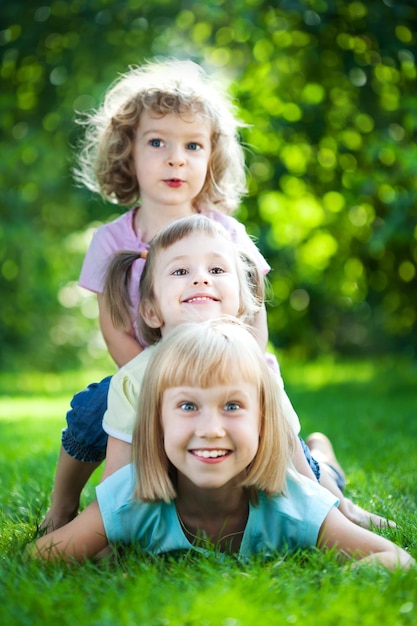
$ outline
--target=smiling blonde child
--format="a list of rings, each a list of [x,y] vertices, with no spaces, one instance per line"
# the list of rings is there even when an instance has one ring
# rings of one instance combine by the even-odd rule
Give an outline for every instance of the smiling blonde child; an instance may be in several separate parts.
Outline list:
[[[234,553],[240,556],[287,554],[299,550],[337,550],[341,559],[382,565],[390,569],[412,567],[416,562],[406,551],[384,538],[352,523],[337,510],[337,498],[317,484],[291,472],[291,458],[294,436],[282,412],[276,379],[253,335],[234,318],[180,324],[163,338],[153,352],[145,373],[134,435],[134,464],[123,467],[98,486],[96,500],[69,524],[39,539],[31,552],[35,558],[78,560],[92,558],[109,545],[137,545],[146,553],[156,555],[182,550],[206,553],[210,550]]]

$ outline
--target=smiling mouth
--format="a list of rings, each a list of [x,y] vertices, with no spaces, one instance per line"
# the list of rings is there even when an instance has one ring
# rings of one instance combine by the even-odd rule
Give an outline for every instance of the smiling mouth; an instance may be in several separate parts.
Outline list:
[[[205,449],[201,450],[194,450],[190,451],[196,456],[203,458],[217,458],[226,456],[230,454],[230,450],[220,449]]]
[[[210,296],[196,296],[185,300],[182,302],[188,303],[207,302],[215,302],[219,301],[215,298]]]

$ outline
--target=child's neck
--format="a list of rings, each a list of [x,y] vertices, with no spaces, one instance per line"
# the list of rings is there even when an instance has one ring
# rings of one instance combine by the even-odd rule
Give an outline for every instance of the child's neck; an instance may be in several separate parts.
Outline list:
[[[146,204],[141,206],[136,212],[134,219],[134,229],[137,235],[140,230],[142,241],[149,243],[158,232],[163,228],[176,220],[193,214],[197,212],[191,205],[169,206],[160,205],[157,209]]]
[[[247,522],[249,510],[249,504],[247,492],[243,488],[228,485],[218,489],[200,489],[183,477],[179,477],[176,504],[177,514],[184,533],[191,543],[199,543],[198,539],[205,537],[210,544],[223,551],[232,552],[238,551]]]

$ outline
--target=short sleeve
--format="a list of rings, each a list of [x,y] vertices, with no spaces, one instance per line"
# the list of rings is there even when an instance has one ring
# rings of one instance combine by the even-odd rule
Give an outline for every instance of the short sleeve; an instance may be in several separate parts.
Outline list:
[[[126,465],[110,476],[96,487],[96,495],[107,539],[110,543],[119,541],[128,543],[127,539],[130,539],[127,530],[121,522],[120,518],[119,511],[129,507],[129,503],[132,501],[135,482],[134,468],[133,464]]]
[[[257,506],[250,506],[249,518],[240,550],[242,555],[249,555],[258,554],[271,555],[277,552],[283,553],[312,548],[317,545],[320,529],[330,510],[338,504],[338,500],[335,496],[315,482],[292,471],[288,476],[284,495],[269,497],[264,493],[259,492],[259,502]]]
[[[109,263],[115,254],[123,250],[128,250],[139,252],[148,249],[149,245],[143,242],[140,235],[135,234],[133,226],[135,212],[138,208],[133,208],[114,220],[99,227],[94,233],[83,263],[79,280],[79,285],[96,293],[102,293],[106,274]],[[138,290],[140,275],[145,261],[140,259],[134,264],[136,269],[132,269],[133,275],[133,296]],[[132,303],[136,304],[133,298]]]
[[[294,433],[298,435],[301,429],[299,418],[284,388],[284,382],[280,370],[279,364],[274,354],[270,353],[266,353],[265,357],[268,364],[276,376],[278,386],[280,390],[281,405],[284,415],[291,427]]]
[[[137,417],[138,407],[138,402],[144,374],[154,347],[152,346],[147,348],[119,370],[112,378],[109,389],[107,409],[103,418],[103,428],[106,433],[114,438],[119,439],[128,443],[132,443],[132,435]]]
[[[137,411],[137,403],[139,395],[139,390],[135,384],[120,370],[112,378],[109,389],[107,409],[103,418],[103,429],[108,435],[126,442],[132,444],[132,437]]]
[[[117,471],[97,486],[96,493],[106,535],[109,543],[137,544],[144,552],[151,554],[160,554],[178,550],[187,550],[194,549],[185,536],[179,523],[174,501],[167,503],[158,501],[152,502],[145,502],[135,499],[134,492],[136,478],[133,463]]]
[[[102,293],[106,273],[109,262],[115,252],[111,245],[107,235],[107,231],[101,226],[93,235],[90,245],[85,256],[79,280],[79,285],[95,293]]]

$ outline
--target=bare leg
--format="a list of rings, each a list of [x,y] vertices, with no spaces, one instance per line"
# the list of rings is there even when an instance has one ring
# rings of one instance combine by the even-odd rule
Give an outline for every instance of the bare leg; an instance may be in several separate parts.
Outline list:
[[[305,440],[310,450],[313,457],[319,462],[321,471],[320,484],[336,495],[339,499],[339,509],[346,517],[359,526],[370,529],[375,528],[392,527],[396,526],[395,522],[386,519],[374,513],[372,513],[353,503],[350,499],[346,498],[340,490],[335,479],[335,474],[332,468],[335,468],[344,479],[345,474],[335,455],[333,447],[329,439],[323,433],[313,433]]]
[[[40,527],[40,529],[48,533],[61,527],[73,519],[78,513],[81,491],[96,468],[98,468],[101,462],[84,462],[73,458],[61,447],[57,465],[54,486],[51,498],[51,505]]]

